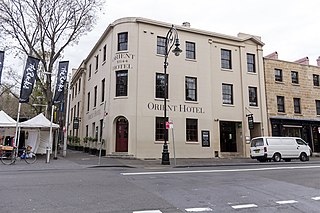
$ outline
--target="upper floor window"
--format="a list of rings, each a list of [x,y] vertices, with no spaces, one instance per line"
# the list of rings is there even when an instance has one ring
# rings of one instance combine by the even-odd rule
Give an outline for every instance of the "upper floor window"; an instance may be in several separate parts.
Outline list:
[[[123,51],[128,50],[128,32],[124,32],[122,33],[118,33],[118,51]]]
[[[275,69],[275,81],[283,82],[281,81],[283,81],[283,77],[282,70],[280,69]]]
[[[298,72],[294,71],[291,71],[291,75],[292,83],[297,84],[299,84]]]
[[[127,87],[128,75],[128,71],[126,70],[122,70],[124,71],[117,71],[116,74],[116,94],[117,98],[119,96],[127,96]]]
[[[187,117],[186,122],[186,141],[195,142],[199,141],[198,140],[198,120],[196,119],[188,119]]]
[[[251,54],[247,53],[247,72],[254,73],[256,73],[255,59],[255,55],[253,54]]]
[[[90,79],[92,74],[92,66],[93,65],[89,64],[89,68],[88,79]]]
[[[277,106],[278,112],[285,112],[285,101],[284,96],[277,96]]]
[[[196,52],[195,43],[193,42],[186,42],[186,58],[189,59],[194,59],[196,58],[196,54],[195,50]]]
[[[103,61],[106,61],[107,57],[107,45],[104,45],[103,50]]]
[[[222,92],[223,100],[223,104],[233,104],[233,85],[231,84],[222,84]]]
[[[75,87],[74,94],[75,92],[74,96],[76,97],[78,93],[77,91],[78,89],[77,84],[76,82]]]
[[[231,58],[231,50],[221,49],[221,68],[228,69],[232,69]]]
[[[90,109],[90,92],[88,92],[87,97],[88,101],[87,102],[87,111],[91,110]]]
[[[316,114],[319,115],[320,115],[320,100],[316,100]]]
[[[81,78],[79,78],[79,80],[78,85],[79,83],[78,89],[78,93],[80,93],[81,87]]]
[[[300,98],[293,98],[294,106],[294,113],[300,114],[301,113]]]
[[[320,85],[319,82],[319,75],[315,74],[313,74],[313,85],[315,86],[319,86]]]
[[[95,86],[94,89],[94,102],[93,106],[96,107],[97,103],[97,86]]]
[[[157,54],[164,55],[166,54],[166,50],[165,47],[166,43],[166,39],[167,38],[163,37],[158,36],[157,39]]]
[[[101,82],[101,102],[104,102],[105,98],[105,80],[104,78]]]
[[[168,98],[168,75],[167,73],[165,77],[165,74],[161,73],[156,73],[156,89],[155,87],[156,93],[156,98]]]
[[[249,87],[249,105],[252,106],[258,106],[257,93],[257,87]]]
[[[197,78],[191,77],[186,77],[185,80],[185,97],[187,101],[197,101]]]
[[[98,70],[99,56],[100,55],[97,55],[95,56],[96,60],[96,64],[95,69]]]

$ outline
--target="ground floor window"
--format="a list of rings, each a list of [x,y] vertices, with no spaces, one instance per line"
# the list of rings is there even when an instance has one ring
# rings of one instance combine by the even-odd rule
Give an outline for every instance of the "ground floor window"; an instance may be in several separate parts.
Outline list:
[[[158,141],[163,141],[168,138],[168,131],[169,130],[165,129],[165,121],[164,117],[156,117],[155,132],[155,140]],[[168,117],[167,120],[168,122]]]
[[[188,119],[187,117],[186,122],[186,141],[193,142],[197,142],[198,140],[198,120],[196,119]]]
[[[220,148],[221,152],[237,152],[236,133],[236,122],[221,121],[220,124]]]

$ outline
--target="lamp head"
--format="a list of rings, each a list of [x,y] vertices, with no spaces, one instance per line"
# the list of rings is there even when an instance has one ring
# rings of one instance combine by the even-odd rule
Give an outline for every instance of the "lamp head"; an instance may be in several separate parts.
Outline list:
[[[175,42],[175,48],[171,51],[176,55],[174,56],[179,56],[182,51],[179,47],[180,45],[178,37]]]

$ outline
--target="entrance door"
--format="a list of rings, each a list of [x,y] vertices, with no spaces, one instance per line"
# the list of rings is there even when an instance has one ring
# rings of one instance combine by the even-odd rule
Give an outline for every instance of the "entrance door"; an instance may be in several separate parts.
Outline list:
[[[117,119],[116,124],[116,152],[128,152],[128,122],[126,118],[122,117],[121,117]]]
[[[236,124],[235,122],[231,122],[221,121],[220,124],[220,148],[221,152],[237,152],[236,134],[236,130],[235,126]]]

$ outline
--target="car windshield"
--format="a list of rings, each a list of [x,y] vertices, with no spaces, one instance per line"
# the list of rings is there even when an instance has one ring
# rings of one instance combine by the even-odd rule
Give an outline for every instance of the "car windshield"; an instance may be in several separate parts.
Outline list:
[[[259,138],[255,139],[252,139],[251,143],[251,147],[262,146],[264,145],[263,140],[263,138]]]

